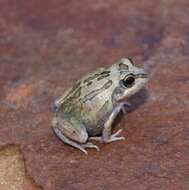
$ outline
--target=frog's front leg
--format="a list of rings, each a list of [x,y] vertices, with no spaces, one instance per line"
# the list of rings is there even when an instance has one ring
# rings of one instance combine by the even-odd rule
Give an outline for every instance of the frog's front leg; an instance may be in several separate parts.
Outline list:
[[[91,137],[90,139],[94,140],[98,140],[102,142],[109,143],[115,141],[122,140],[126,139],[125,138],[121,136],[117,136],[122,132],[122,129],[119,130],[115,133],[111,135],[112,127],[112,125],[116,117],[120,111],[124,111],[122,112],[126,113],[125,109],[125,106],[129,105],[127,103],[125,104],[126,103],[121,103],[116,107],[114,108],[111,114],[107,120],[104,125],[104,130],[103,128],[102,136],[100,137]]]
[[[63,142],[72,146],[80,150],[86,154],[87,154],[87,151],[84,149],[87,148],[96,148],[98,152],[99,150],[98,146],[95,145],[89,142],[87,142],[88,138],[88,134],[85,127],[79,122],[73,118],[65,119],[55,118],[52,123],[53,129],[56,134]]]

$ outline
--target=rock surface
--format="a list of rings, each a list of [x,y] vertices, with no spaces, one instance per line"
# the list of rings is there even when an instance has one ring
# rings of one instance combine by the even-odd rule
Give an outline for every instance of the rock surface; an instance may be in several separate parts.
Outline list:
[[[160,1],[136,0],[111,0],[107,1],[103,0],[90,1],[42,0],[19,1],[15,0],[0,0],[0,140],[0,158],[8,166],[0,164],[0,168],[5,174],[8,167],[11,171],[11,154],[15,158],[19,158],[16,167],[21,176],[17,182],[16,190],[24,183],[24,189],[64,190],[86,190],[90,189],[103,190],[127,189],[132,190],[189,190],[189,184],[189,52],[189,0],[164,0]],[[116,129],[123,128],[126,139],[127,140],[105,145],[98,144],[102,151],[89,150],[88,157],[71,147],[64,145],[56,138],[51,129],[50,125],[53,114],[52,109],[53,101],[63,93],[75,80],[79,78],[85,73],[99,67],[109,66],[119,58],[125,56],[132,57],[138,66],[143,67],[150,73],[150,80],[146,88],[132,99],[133,105],[127,117],[123,117],[117,124]],[[10,180],[17,176],[9,175],[9,187],[1,186],[4,178],[0,173],[0,189],[5,190],[13,186],[16,181]],[[24,182],[26,170],[30,182]]]

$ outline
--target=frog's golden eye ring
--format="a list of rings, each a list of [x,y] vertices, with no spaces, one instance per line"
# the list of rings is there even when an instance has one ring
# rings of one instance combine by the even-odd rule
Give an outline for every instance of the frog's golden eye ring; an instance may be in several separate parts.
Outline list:
[[[131,88],[135,83],[135,77],[132,75],[130,75],[128,76],[122,80],[122,85],[127,88]]]

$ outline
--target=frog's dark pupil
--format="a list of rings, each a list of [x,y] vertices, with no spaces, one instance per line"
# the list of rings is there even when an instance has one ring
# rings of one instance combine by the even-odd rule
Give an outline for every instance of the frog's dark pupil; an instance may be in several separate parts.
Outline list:
[[[135,82],[135,78],[133,77],[129,77],[124,80],[123,81],[124,86],[128,87],[128,88],[133,86],[134,82]]]

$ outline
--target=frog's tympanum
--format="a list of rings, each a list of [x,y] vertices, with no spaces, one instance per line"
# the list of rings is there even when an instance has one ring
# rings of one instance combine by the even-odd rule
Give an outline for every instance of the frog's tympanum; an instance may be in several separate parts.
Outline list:
[[[119,130],[113,134],[111,134],[111,127],[113,122],[120,111],[125,112],[125,105],[128,105],[127,99],[141,89],[147,81],[148,79],[146,72],[142,69],[134,66],[131,59],[123,58],[108,68],[101,68],[85,76],[79,80],[61,97],[55,102],[55,115],[52,124],[55,133],[63,142],[81,150],[82,151],[87,154],[86,148],[95,148],[99,150],[98,146],[88,142],[90,139],[97,140],[101,142],[108,143],[124,139],[124,137],[118,135],[123,131]]]

